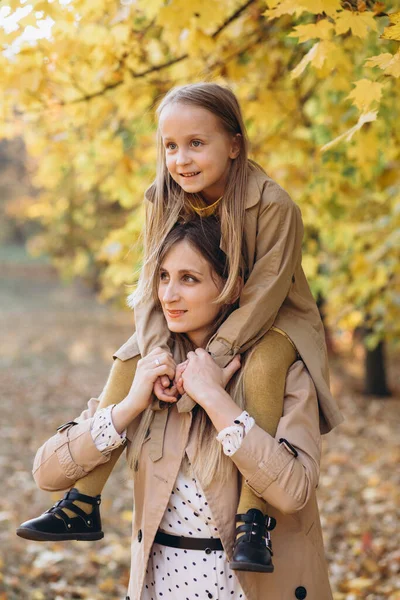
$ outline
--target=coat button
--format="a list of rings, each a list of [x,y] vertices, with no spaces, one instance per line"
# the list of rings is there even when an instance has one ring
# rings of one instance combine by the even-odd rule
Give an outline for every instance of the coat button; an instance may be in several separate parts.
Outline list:
[[[130,600],[130,597],[128,596],[127,595],[125,600]]]
[[[205,551],[205,553],[209,555],[210,553],[211,555],[212,550],[210,548],[206,548]]]
[[[138,534],[138,542],[140,543],[142,540],[142,531],[143,530],[139,529]]]
[[[297,600],[303,600],[305,599],[307,595],[307,591],[305,587],[301,586],[300,586],[296,588],[295,592],[295,596]]]

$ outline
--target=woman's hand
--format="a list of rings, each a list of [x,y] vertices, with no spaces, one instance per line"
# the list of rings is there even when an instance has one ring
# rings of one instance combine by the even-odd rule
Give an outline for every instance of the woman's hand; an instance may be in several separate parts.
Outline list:
[[[187,360],[183,362],[178,364],[176,368],[175,378],[174,383],[177,389],[178,393],[182,396],[185,392],[182,375],[187,366],[189,361]]]
[[[218,366],[209,354],[203,348],[199,348],[194,352],[189,352],[187,363],[180,379],[182,380],[184,391],[188,393],[190,397],[205,408],[205,405],[211,396],[218,390],[224,390],[227,384],[233,375],[240,367],[240,355],[236,355],[229,365],[223,369]],[[180,383],[178,380],[177,384],[179,389]]]
[[[169,402],[177,399],[177,389],[175,383],[175,379],[172,381],[166,374],[157,378],[154,384],[153,388],[153,392],[160,401],[164,401]],[[170,355],[175,365],[175,362],[172,357],[172,353]],[[175,377],[175,372],[173,376]]]
[[[125,399],[114,407],[112,415],[114,425],[116,430],[121,434],[135,418],[150,405],[151,401],[154,384],[158,378],[164,375],[173,380],[175,373],[175,362],[170,353],[160,348],[156,348],[145,357],[140,359],[137,364],[136,373],[129,392]],[[174,402],[176,398],[167,398],[165,402]]]
[[[143,358],[138,361],[136,372],[128,397],[131,397],[137,407],[141,407],[141,411],[149,407],[154,386],[157,380],[165,375],[170,381],[174,380],[176,365],[171,353],[160,348],[156,348]],[[176,400],[175,396],[169,396],[164,394],[162,399],[167,402],[173,402]]]

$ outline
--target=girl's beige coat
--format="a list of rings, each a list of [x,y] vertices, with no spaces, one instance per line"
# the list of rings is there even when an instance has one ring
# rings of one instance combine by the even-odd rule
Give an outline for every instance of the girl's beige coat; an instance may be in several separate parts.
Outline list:
[[[325,559],[315,490],[318,482],[321,444],[318,405],[315,387],[302,361],[297,361],[289,370],[285,392],[284,413],[280,421],[275,439],[255,425],[244,439],[243,443],[232,459],[250,487],[270,504],[270,514],[277,519],[277,528],[272,532],[275,572],[270,574],[235,572],[248,600],[295,600],[300,597],[309,600],[332,600]],[[196,440],[196,421],[192,424],[192,413],[178,403],[164,412],[168,417],[164,433],[162,457],[156,461],[151,457],[152,437],[157,431],[151,432],[144,444],[138,471],[132,473],[134,481],[133,499],[134,507],[131,552],[131,572],[127,599],[140,600],[146,567],[154,538],[164,513],[185,452],[192,463]],[[47,490],[63,490],[70,487],[81,477],[109,459],[96,449],[90,433],[91,419],[98,405],[98,399],[89,400],[88,408],[75,421],[66,424],[37,451],[33,472],[38,486]],[[228,558],[230,560],[235,534],[235,517],[239,496],[238,477],[223,483],[217,478],[205,493]],[[107,385],[107,391],[117,402],[125,396],[133,378],[134,367],[131,358],[137,355],[138,349],[134,336],[118,352]],[[128,429],[128,462],[132,440],[140,420],[138,417]],[[290,442],[298,452],[297,458],[279,441],[282,437]]]
[[[321,432],[326,433],[343,420],[329,389],[329,375],[324,330],[318,310],[301,265],[302,251],[303,227],[300,210],[283,189],[263,172],[251,169],[249,174],[244,227],[244,235],[247,254],[247,266],[249,275],[240,298],[240,307],[225,320],[207,347],[220,366],[225,366],[236,353],[245,351],[257,342],[273,325],[283,330],[294,342],[312,377],[317,390],[321,411]],[[157,346],[167,347],[170,334],[163,315],[151,302],[135,307],[136,327],[140,351],[144,356]],[[229,248],[221,247],[229,256]],[[148,190],[146,197],[151,197]]]

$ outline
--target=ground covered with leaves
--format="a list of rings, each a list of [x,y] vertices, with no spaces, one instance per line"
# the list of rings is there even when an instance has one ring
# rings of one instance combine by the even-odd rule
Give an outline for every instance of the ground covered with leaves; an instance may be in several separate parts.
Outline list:
[[[102,509],[104,540],[91,543],[34,543],[18,538],[14,532],[20,522],[40,514],[60,496],[37,490],[31,475],[32,460],[37,448],[62,423],[79,414],[89,398],[100,393],[112,361],[112,352],[131,335],[132,315],[99,305],[84,287],[64,287],[58,283],[50,269],[42,266],[0,267],[0,372],[1,406],[0,435],[1,444],[0,469],[2,492],[0,499],[0,600],[118,600],[125,597],[129,574],[130,532],[132,483],[124,460],[120,460],[103,494]],[[399,394],[400,390],[399,361],[391,357],[389,373],[391,386],[395,393],[392,399],[367,398],[361,393],[361,357],[354,350],[351,355],[332,359],[333,389],[346,417],[346,422],[324,439],[324,452],[319,491],[319,503],[335,600],[400,600],[400,573],[399,514],[400,499]]]

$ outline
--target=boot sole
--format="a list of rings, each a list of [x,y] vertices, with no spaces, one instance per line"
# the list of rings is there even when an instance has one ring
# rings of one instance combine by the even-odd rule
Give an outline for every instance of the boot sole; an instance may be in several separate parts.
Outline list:
[[[246,571],[257,572],[270,573],[274,572],[274,566],[272,565],[266,566],[253,563],[239,562],[233,561],[229,563],[230,570]]]
[[[27,528],[19,528],[15,531],[17,535],[22,538],[35,541],[65,541],[69,540],[84,541],[93,541],[102,539],[104,536],[104,532],[82,533],[76,533],[54,534],[32,530]]]

